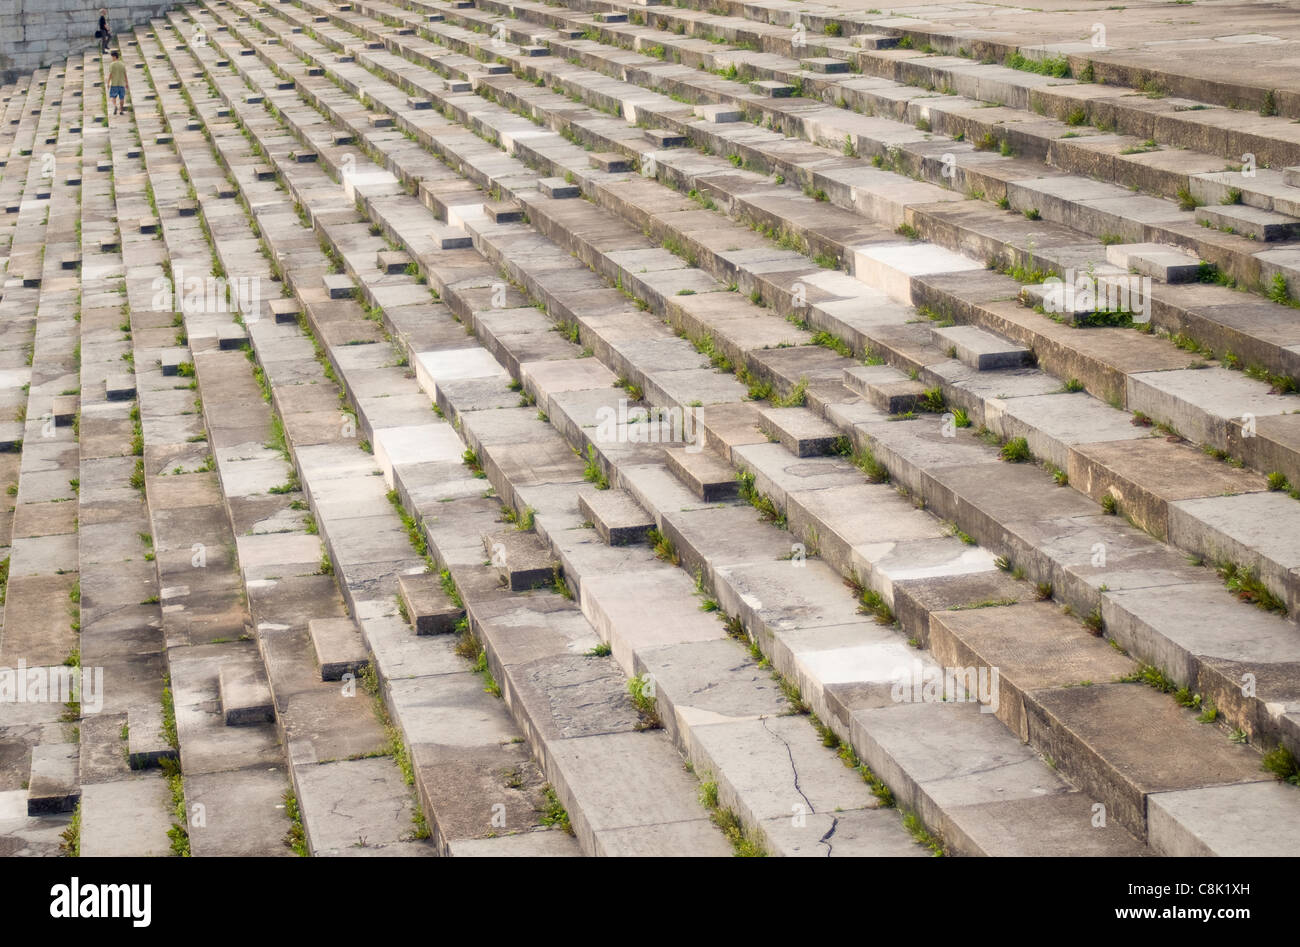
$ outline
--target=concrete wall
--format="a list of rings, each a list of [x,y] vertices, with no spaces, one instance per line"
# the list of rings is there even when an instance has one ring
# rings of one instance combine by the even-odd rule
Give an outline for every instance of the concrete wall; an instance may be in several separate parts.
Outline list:
[[[99,7],[107,6],[110,27],[118,38],[131,27],[144,22],[177,5],[173,0],[116,0],[107,4],[100,0],[0,0],[0,81],[10,82],[19,75],[64,59],[69,53],[94,47]]]

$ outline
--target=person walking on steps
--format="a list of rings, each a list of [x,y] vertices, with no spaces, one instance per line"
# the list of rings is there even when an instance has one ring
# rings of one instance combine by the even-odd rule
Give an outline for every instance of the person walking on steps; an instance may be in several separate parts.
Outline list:
[[[109,94],[110,102],[114,107],[113,115],[123,114],[125,110],[125,102],[127,78],[127,73],[124,64],[121,60],[120,50],[114,49],[111,54],[112,62],[109,72]]]
[[[106,8],[101,8],[98,25],[95,35],[101,42],[101,52],[106,54],[109,50],[111,35],[111,31],[108,25]]]

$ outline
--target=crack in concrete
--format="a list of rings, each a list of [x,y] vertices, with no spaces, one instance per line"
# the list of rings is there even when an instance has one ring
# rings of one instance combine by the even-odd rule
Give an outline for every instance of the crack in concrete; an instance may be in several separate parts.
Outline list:
[[[834,835],[837,830],[839,821],[837,816],[832,816],[832,823],[830,828],[819,840],[819,844],[827,844],[827,850],[826,857],[831,857],[833,853],[833,847],[828,840]]]
[[[793,757],[791,746],[785,738],[770,729],[767,722],[768,718],[764,716],[760,718],[766,732],[780,740],[785,748],[794,780],[794,788],[807,805],[810,814],[816,814],[816,809],[800,786],[798,769]],[[827,857],[830,857],[833,847],[826,840],[835,832],[835,824],[833,824],[831,830],[819,840],[819,844],[827,844]],[[839,820],[835,819],[836,825]]]

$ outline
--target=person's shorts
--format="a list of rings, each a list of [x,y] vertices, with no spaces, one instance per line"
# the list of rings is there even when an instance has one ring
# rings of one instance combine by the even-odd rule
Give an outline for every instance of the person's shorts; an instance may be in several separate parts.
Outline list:
[[[125,100],[125,86],[111,86],[109,92],[110,99],[115,98]]]

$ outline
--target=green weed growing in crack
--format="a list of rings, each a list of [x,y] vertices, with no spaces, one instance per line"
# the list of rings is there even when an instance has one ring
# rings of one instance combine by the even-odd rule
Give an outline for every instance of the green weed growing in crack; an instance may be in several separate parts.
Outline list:
[[[539,816],[538,823],[543,826],[558,828],[572,836],[574,832],[569,815],[559,800],[554,788],[548,784],[543,789],[544,807]]]
[[[649,674],[631,677],[627,684],[629,697],[642,717],[636,726],[637,730],[661,729],[663,725],[659,712],[652,679]]]
[[[766,857],[766,852],[760,841],[747,833],[739,817],[731,810],[721,806],[719,799],[719,790],[716,781],[710,780],[701,783],[699,791],[699,802],[710,814],[710,818],[728,840],[736,857]]]

